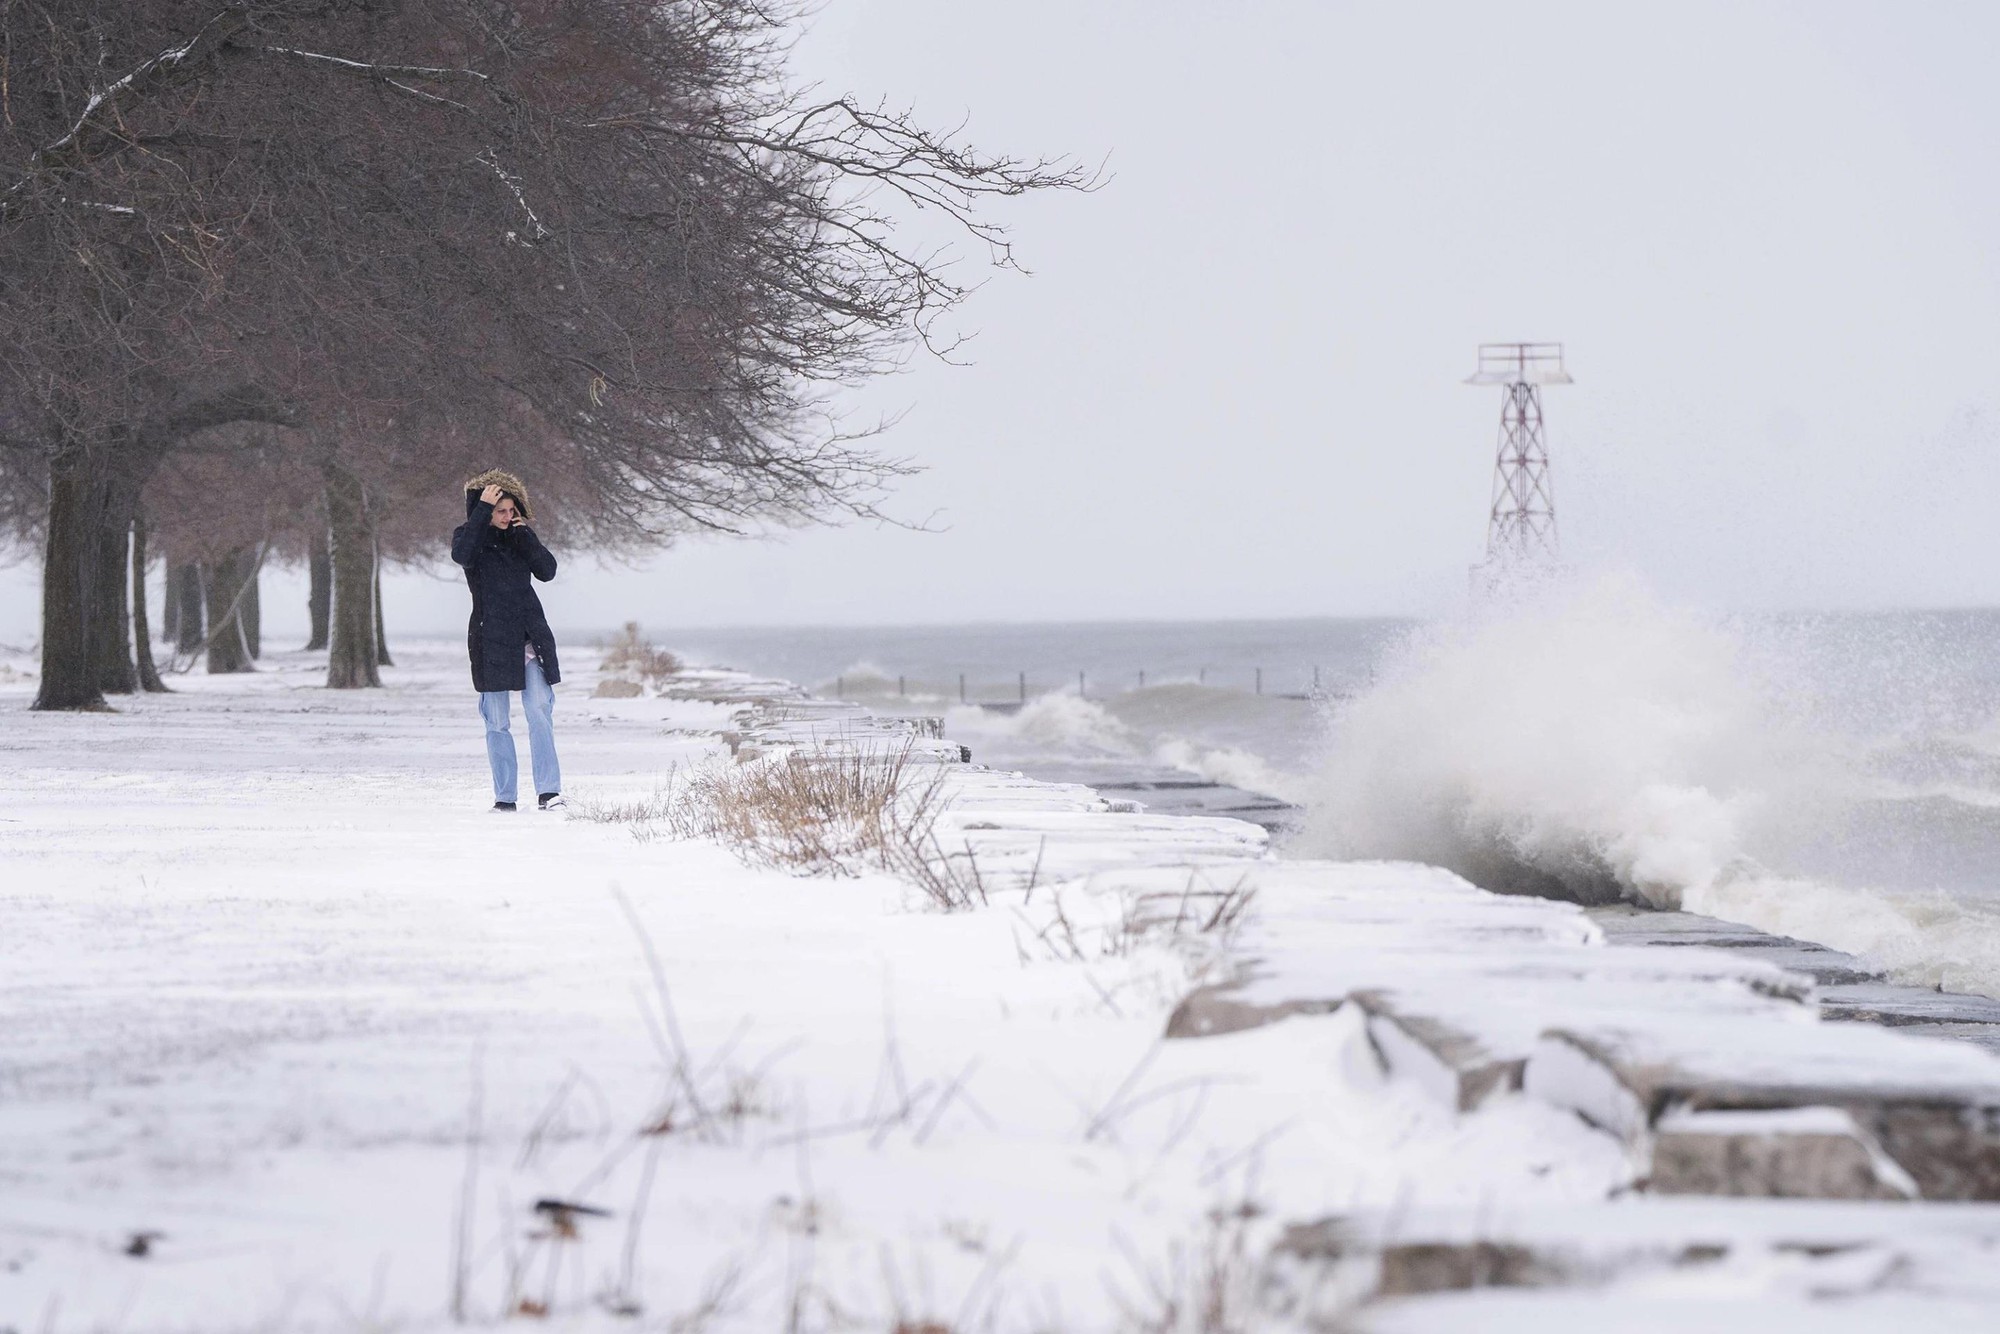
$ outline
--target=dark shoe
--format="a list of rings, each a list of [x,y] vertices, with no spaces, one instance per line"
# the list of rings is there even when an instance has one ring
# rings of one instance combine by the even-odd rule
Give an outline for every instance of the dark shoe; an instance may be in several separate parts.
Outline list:
[[[494,812],[514,812],[517,808],[516,803],[503,801],[496,801],[491,809]]]
[[[566,803],[560,793],[552,793],[538,794],[538,809],[542,810],[561,809],[566,809]]]

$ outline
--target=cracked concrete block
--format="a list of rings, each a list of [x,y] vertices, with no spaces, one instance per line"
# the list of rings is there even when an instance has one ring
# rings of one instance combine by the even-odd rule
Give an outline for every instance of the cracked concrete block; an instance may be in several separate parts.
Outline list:
[[[1165,1032],[1167,1038],[1192,1038],[1222,1035],[1265,1026],[1293,1014],[1326,1014],[1338,1010],[1345,997],[1283,1001],[1271,1005],[1243,1001],[1236,983],[1200,987],[1183,999],[1169,1017]]]
[[[1703,1146],[1684,1141],[1671,1145],[1666,1180],[1719,1180],[1719,1169],[1704,1162],[1733,1153],[1746,1182],[1763,1173],[1786,1194],[1826,1190],[1835,1198],[1907,1198],[1898,1170],[1925,1200],[2000,1200],[2000,1062],[1973,1048],[1851,1024],[1761,1025],[1717,1022],[1697,1032],[1602,1031],[1585,1034],[1551,1030],[1539,1040],[1523,1074],[1527,1094],[1570,1110],[1625,1140],[1637,1153],[1653,1154],[1653,1138],[1670,1126],[1685,1130],[1687,1112],[1837,1112],[1851,1120],[1854,1141],[1878,1155],[1865,1168],[1890,1195],[1850,1193],[1875,1187],[1854,1185],[1858,1151],[1829,1141],[1813,1146],[1758,1145],[1754,1137]]]
[[[1847,1110],[1836,1106],[1757,1110],[1680,1110],[1663,1115],[1655,1128],[1647,1189],[1653,1194],[1873,1200],[1905,1200],[1919,1197],[1918,1184],[1880,1148]]]
[[[1562,1268],[1527,1246],[1482,1241],[1466,1243],[1412,1243],[1387,1246],[1379,1254],[1379,1277],[1375,1295],[1380,1298],[1491,1287],[1540,1287],[1563,1281]]]
[[[1474,1035],[1422,1014],[1400,1011],[1392,998],[1375,992],[1358,992],[1353,998],[1369,1014],[1369,1034],[1381,1055],[1385,1068],[1394,1076],[1414,1081],[1447,1108],[1461,1113],[1473,1111],[1495,1095],[1519,1089],[1525,1061],[1495,1054]]]

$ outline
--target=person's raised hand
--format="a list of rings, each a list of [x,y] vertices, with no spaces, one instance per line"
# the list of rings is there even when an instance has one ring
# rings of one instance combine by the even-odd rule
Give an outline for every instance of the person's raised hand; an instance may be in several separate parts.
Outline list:
[[[497,505],[504,494],[503,488],[496,484],[490,484],[485,487],[480,496],[480,501],[488,505]]]

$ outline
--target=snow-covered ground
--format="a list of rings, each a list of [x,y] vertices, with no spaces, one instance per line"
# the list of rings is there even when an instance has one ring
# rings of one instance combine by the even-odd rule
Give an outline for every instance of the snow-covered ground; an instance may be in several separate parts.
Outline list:
[[[317,656],[275,654],[253,676],[177,678],[175,695],[122,700],[117,715],[29,714],[31,661],[0,664],[0,1331],[422,1330],[541,1314],[569,1329],[980,1331],[1267,1328],[1265,1255],[1290,1223],[1349,1215],[1385,1232],[1538,1226],[1582,1239],[1633,1228],[1647,1205],[1607,1200],[1633,1181],[1628,1146],[1547,1101],[1500,1095],[1462,1113],[1384,1066],[1356,1005],[1199,1040],[1163,1040],[1169,1014],[1215,974],[1216,943],[1198,930],[1140,929],[1109,865],[1189,866],[1187,883],[1224,887],[1259,855],[1260,832],[1221,821],[1174,824],[1107,810],[1088,793],[955,769],[956,831],[991,848],[998,874],[988,907],[945,914],[890,876],[806,877],[747,866],[719,845],[637,837],[629,825],[534,812],[491,815],[480,727],[458,644],[402,644],[383,691],[325,692]],[[1692,1318],[1734,1294],[1770,1318],[1824,1293],[1865,1295],[1883,1324],[1918,1309],[1932,1328],[1985,1328],[1995,1294],[1961,1277],[1992,1262],[2000,1221],[1987,1207],[1840,1205],[1844,1238],[1931,1229],[1938,1291],[1925,1301],[1811,1257],[1576,1295],[1505,1293],[1383,1306],[1358,1317],[1381,1330],[1452,1328],[1651,1328],[1683,1298]],[[556,712],[568,789],[581,804],[642,797],[692,764],[725,763],[734,707],[700,700],[591,698],[590,653],[581,650]],[[1424,890],[1438,873],[1381,868]]]
[[[1462,1124],[1350,1070],[1351,1024],[1311,1018],[1208,1043],[1162,1043],[1164,1017],[1190,984],[1188,953],[1160,944],[1082,963],[1039,949],[1017,903],[943,915],[889,877],[807,878],[745,867],[720,847],[635,838],[625,827],[532,812],[490,815],[480,728],[455,645],[406,645],[382,692],[324,692],[313,659],[279,654],[253,676],[179,678],[174,695],[121,701],[118,715],[32,715],[26,679],[0,687],[0,951],[0,1329],[354,1328],[494,1317],[525,1302],[580,1317],[629,1305],[666,1319],[721,1299],[713,1328],[775,1329],[796,1303],[803,1325],[929,1320],[1095,1329],[1170,1303],[1238,1216],[1314,1215],[1356,1203],[1518,1192],[1555,1199],[1601,1197],[1618,1156],[1567,1118],[1508,1109]],[[690,701],[589,699],[590,672],[562,688],[557,731],[572,797],[639,794],[716,752],[729,707]],[[551,1225],[545,1197],[609,1210]],[[678,1040],[695,1068],[693,1096],[671,1074]]]

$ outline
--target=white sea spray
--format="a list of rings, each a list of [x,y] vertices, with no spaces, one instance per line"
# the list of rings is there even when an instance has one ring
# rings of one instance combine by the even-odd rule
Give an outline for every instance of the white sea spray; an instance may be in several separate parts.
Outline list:
[[[1907,980],[2000,993],[2000,914],[1956,894],[1871,883],[1869,870],[1883,855],[1868,842],[1920,824],[1913,798],[1938,797],[1937,784],[1899,785],[1871,766],[1872,758],[1908,740],[1841,729],[1810,669],[1776,642],[1754,642],[1726,620],[1669,605],[1632,577],[1608,576],[1551,584],[1419,631],[1384,661],[1375,686],[1331,711],[1329,757],[1312,788],[1307,826],[1291,848],[1301,855],[1408,858],[1444,864],[1492,887],[1555,893],[1591,902],[1616,898],[1719,915],[1863,954]],[[1804,849],[1817,854],[1814,875],[1786,874],[1782,862]],[[1961,811],[1993,808],[1957,795]]]
[[[1726,634],[1690,615],[1669,610],[1631,579],[1603,579],[1580,586],[1551,587],[1418,632],[1385,662],[1376,687],[1338,707],[1330,722],[1330,759],[1320,778],[1302,848],[1319,854],[1410,857],[1487,871],[1500,862],[1561,882],[1586,897],[1606,882],[1658,906],[1672,906],[1686,887],[1710,881],[1741,854],[1740,825],[1765,790],[1771,750],[1755,695],[1738,672],[1736,646]]]
[[[1231,744],[1240,735],[1257,741],[1261,714],[1280,704],[1238,692],[1177,683],[1113,695],[1107,700],[1086,698],[1066,689],[1035,696],[1015,713],[1001,713],[973,706],[949,708],[945,718],[947,733],[981,747],[1001,747],[997,753],[1130,760],[1176,768],[1211,781],[1293,801],[1304,798],[1309,781],[1280,767],[1249,744]],[[1294,726],[1310,721],[1303,703],[1290,702]]]

